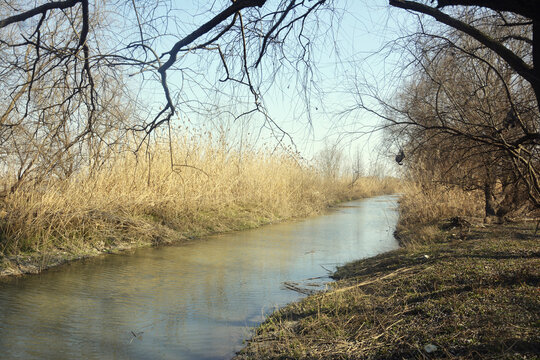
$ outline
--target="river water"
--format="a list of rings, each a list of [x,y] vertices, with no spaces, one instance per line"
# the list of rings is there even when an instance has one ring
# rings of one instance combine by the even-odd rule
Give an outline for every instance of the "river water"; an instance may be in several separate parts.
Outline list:
[[[260,323],[268,313],[305,295],[286,288],[287,284],[304,289],[321,288],[329,281],[328,272],[347,262],[395,249],[398,245],[392,234],[397,220],[397,197],[383,196],[343,204],[324,215],[299,221],[267,226],[257,229],[210,237],[181,245],[142,249],[129,253],[110,255],[73,263],[38,275],[13,279],[0,283],[0,359],[224,359],[232,357],[242,346],[242,341],[249,337],[250,329]]]

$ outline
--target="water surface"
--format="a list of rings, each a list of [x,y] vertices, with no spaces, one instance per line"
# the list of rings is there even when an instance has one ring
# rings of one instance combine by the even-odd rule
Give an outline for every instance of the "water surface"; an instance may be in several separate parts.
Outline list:
[[[258,229],[216,236],[183,245],[141,249],[129,254],[109,255],[85,261],[76,262],[42,274],[14,279],[0,284],[0,359],[224,359],[232,357],[242,346],[242,340],[249,336],[249,329],[261,322],[266,314],[278,307],[299,299],[303,294],[285,288],[284,281],[309,288],[329,282],[328,271],[334,270],[337,265],[397,248],[398,244],[392,235],[397,219],[396,196],[384,196],[344,204],[325,215],[295,222],[266,226]]]

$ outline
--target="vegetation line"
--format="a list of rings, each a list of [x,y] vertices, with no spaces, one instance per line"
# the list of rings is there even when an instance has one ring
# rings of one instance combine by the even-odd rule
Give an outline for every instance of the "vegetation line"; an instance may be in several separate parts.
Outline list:
[[[351,188],[351,179],[341,175],[335,167],[327,168],[301,163],[293,155],[247,146],[241,152],[231,148],[223,138],[214,138],[207,133],[196,136],[177,137],[172,144],[157,144],[141,159],[129,152],[115,151],[104,158],[99,166],[91,167],[78,164],[77,172],[68,176],[59,175],[47,181],[26,182],[5,196],[0,203],[0,275],[34,273],[70,260],[139,247],[188,240],[211,234],[251,228],[270,223],[317,214],[329,206],[341,201],[395,191],[398,182],[374,177],[359,178]],[[190,164],[181,168],[171,166],[171,153],[175,164]],[[11,176],[6,175],[3,179],[8,184]]]

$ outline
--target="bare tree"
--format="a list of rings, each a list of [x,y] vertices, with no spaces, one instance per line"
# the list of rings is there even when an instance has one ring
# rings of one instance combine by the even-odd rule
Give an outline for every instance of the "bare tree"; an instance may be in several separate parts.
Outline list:
[[[183,71],[174,67],[182,55],[199,51],[208,51],[218,53],[222,60],[224,81],[231,81],[247,86],[253,94],[256,104],[259,96],[251,75],[251,70],[259,66],[270,47],[277,47],[285,57],[282,45],[290,37],[294,36],[300,39],[300,57],[291,60],[308,60],[310,41],[304,33],[309,15],[327,6],[325,1],[283,0],[267,4],[267,0],[238,0],[217,11],[212,4],[208,11],[208,20],[188,33],[175,35],[179,39],[166,51],[160,54],[154,46],[167,29],[160,22],[169,21],[178,23],[184,19],[173,19],[168,15],[157,15],[158,11],[169,11],[173,3],[148,1],[136,2],[125,1],[124,15],[133,17],[137,27],[126,43],[110,35],[119,29],[107,28],[107,4],[96,1],[92,4],[89,0],[67,0],[63,1],[49,1],[39,6],[23,10],[25,6],[6,3],[2,12],[9,15],[0,20],[0,28],[12,36],[2,40],[3,47],[14,50],[14,59],[5,70],[20,67],[23,54],[28,54],[20,72],[25,74],[24,79],[16,88],[26,87],[31,88],[35,82],[65,64],[73,64],[71,91],[61,99],[87,91],[88,98],[82,103],[87,106],[90,120],[96,107],[99,93],[96,88],[94,73],[101,69],[128,65],[130,73],[150,71],[159,78],[165,98],[165,106],[149,123],[141,125],[148,131],[171,119],[176,110],[174,97],[169,88],[168,75],[172,70]],[[237,55],[241,70],[238,76],[230,71],[234,51]],[[117,41],[117,44],[106,44],[102,36],[104,31],[108,31],[107,40]],[[234,41],[236,46],[225,52],[225,46],[229,46]],[[20,36],[16,40],[14,34],[20,32]]]
[[[409,171],[418,176],[445,184],[459,186],[467,190],[482,190],[485,196],[487,217],[497,215],[501,217],[529,201],[538,206],[540,198],[538,184],[540,165],[540,156],[538,142],[528,135],[539,133],[539,116],[535,93],[524,78],[516,75],[515,71],[499,56],[462,32],[451,29],[443,29],[440,25],[422,21],[416,34],[404,37],[392,45],[409,54],[406,61],[408,75],[404,80],[396,97],[392,100],[387,100],[376,92],[359,93],[358,107],[383,117],[388,136],[396,145],[396,159],[405,164]],[[490,19],[481,26],[493,36],[512,38],[518,30],[525,37],[530,36],[530,27],[525,26],[519,29],[507,28],[499,17],[490,17],[490,13],[477,8],[473,13],[463,14],[462,18],[477,17]],[[526,54],[530,47],[520,39],[506,41],[507,46],[516,54]],[[379,104],[378,109],[370,105],[369,96]],[[507,21],[516,19],[507,16]]]
[[[468,170],[469,183],[480,183],[486,193],[486,213],[491,214],[496,212],[492,195],[496,179],[504,183],[513,182],[515,191],[508,190],[507,200],[503,201],[499,213],[503,213],[509,202],[519,200],[516,191],[524,187],[531,202],[540,207],[540,160],[539,156],[540,138],[539,96],[540,82],[540,34],[538,4],[533,1],[523,1],[439,0],[436,8],[420,1],[390,0],[391,5],[427,15],[455,30],[449,32],[439,28],[426,35],[424,26],[419,32],[413,63],[418,64],[418,72],[424,73],[423,82],[410,85],[417,90],[431,83],[423,94],[427,100],[415,110],[430,115],[422,122],[409,112],[402,113],[400,124],[416,124],[425,136],[417,138],[417,148],[424,146],[420,139],[429,139],[433,145],[428,146],[434,155],[438,151],[459,157],[457,163],[463,164],[465,158],[478,165]],[[453,141],[449,149],[440,144],[434,147],[432,142],[442,134]],[[448,74],[441,77],[441,71],[434,71],[433,64]],[[462,151],[456,151],[456,147],[462,147]]]
[[[343,151],[339,148],[339,144],[337,143],[326,143],[323,149],[319,151],[315,158],[317,166],[325,178],[331,180],[335,180],[340,176],[343,164]]]
[[[430,16],[442,23],[468,35],[499,56],[518,74],[531,84],[535,94],[540,107],[540,5],[535,0],[516,0],[512,1],[498,0],[437,0],[437,6],[426,5],[426,2],[405,0],[389,0],[390,5]],[[494,36],[483,26],[494,22],[499,23],[503,28],[519,30],[501,37]],[[480,12],[478,17],[469,17],[467,22],[460,16],[464,13],[459,9],[452,11],[457,7],[466,7],[465,11],[470,9],[474,12],[476,7],[488,9],[489,13]],[[525,54],[514,51],[506,43],[511,40],[517,40],[528,45],[528,50]],[[530,30],[528,36],[518,33],[523,29]],[[537,137],[539,134],[530,134]],[[447,12],[442,11],[451,9]]]
[[[359,148],[356,148],[356,150],[353,156],[352,161],[352,180],[350,186],[353,186],[363,175],[364,177],[364,168],[362,160],[361,153]]]
[[[318,28],[317,13],[331,7],[328,1],[286,0],[238,0],[230,2],[205,4],[204,21],[190,28],[183,24],[194,24],[170,0],[114,1],[65,0],[32,2],[13,0],[0,2],[0,54],[3,60],[0,66],[0,155],[5,164],[14,162],[19,168],[13,188],[31,174],[71,173],[73,169],[65,165],[65,161],[75,164],[99,149],[119,142],[130,131],[140,132],[139,144],[160,125],[170,123],[182,101],[188,106],[199,103],[198,99],[185,99],[182,94],[188,88],[195,86],[197,81],[189,81],[193,64],[202,59],[215,59],[219,64],[220,80],[214,84],[229,83],[236,89],[243,86],[251,96],[251,109],[240,109],[236,117],[260,111],[270,124],[273,120],[267,116],[261,98],[261,84],[272,79],[275,72],[286,62],[299,69],[309,63],[311,47],[311,32]],[[147,85],[151,92],[156,90],[155,81],[163,93],[161,110],[144,103],[148,95],[138,95],[141,86]],[[171,87],[179,78],[182,86]],[[293,40],[297,46],[285,46]]]

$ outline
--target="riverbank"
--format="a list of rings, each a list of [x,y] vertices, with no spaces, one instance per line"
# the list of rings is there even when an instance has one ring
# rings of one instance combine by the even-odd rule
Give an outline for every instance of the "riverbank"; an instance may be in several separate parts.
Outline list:
[[[36,249],[23,250],[10,254],[0,254],[0,278],[28,274],[37,274],[45,270],[77,260],[151,246],[158,246],[194,240],[216,234],[251,229],[266,225],[308,216],[319,213],[337,203],[360,198],[353,193],[349,194],[342,193],[319,204],[309,204],[309,211],[299,212],[297,216],[275,212],[268,212],[262,213],[253,209],[239,209],[228,211],[224,213],[200,211],[189,215],[184,224],[170,226],[152,217],[146,218],[136,218],[108,213],[101,214],[112,220],[112,224],[105,220],[101,230],[105,234],[97,240],[88,241],[84,236],[75,243],[68,242],[48,247],[42,250]],[[145,235],[140,233],[146,231]]]
[[[504,225],[474,225],[454,220],[437,224],[438,233],[434,242],[410,244],[398,250],[349,264],[338,269],[334,276],[337,280],[330,291],[314,295],[275,312],[257,329],[256,333],[236,359],[390,359],[413,358],[538,358],[540,351],[540,246],[535,230],[536,222],[513,223]],[[436,225],[431,225],[432,233]]]
[[[207,132],[162,139],[143,151],[131,152],[129,147],[109,148],[100,156],[85,163],[64,164],[59,172],[40,175],[38,169],[21,177],[16,167],[6,168],[0,178],[0,218],[0,277],[28,273],[38,273],[45,269],[78,259],[147,246],[159,245],[196,239],[213,234],[249,229],[268,224],[315,215],[336,203],[352,199],[396,192],[399,182],[395,179],[381,179],[377,177],[360,177],[351,185],[351,179],[320,168],[290,152],[244,144],[240,150],[226,141],[226,134],[217,138]]]
[[[171,167],[170,149],[157,147],[145,158],[140,159],[129,153],[118,155],[108,160],[97,170],[81,172],[64,179],[57,179],[46,182],[25,184],[0,199],[0,277],[38,273],[46,269],[76,260],[143,247],[190,241],[214,234],[255,228],[263,225],[316,215],[338,202],[395,192],[399,185],[397,179],[382,179],[375,177],[358,178],[352,187],[349,179],[328,177],[313,167],[299,164],[296,158],[286,155],[253,150],[238,154],[210,142],[204,144],[204,139],[198,138],[175,143],[175,163],[185,163],[188,157],[190,166]]]

